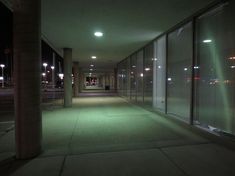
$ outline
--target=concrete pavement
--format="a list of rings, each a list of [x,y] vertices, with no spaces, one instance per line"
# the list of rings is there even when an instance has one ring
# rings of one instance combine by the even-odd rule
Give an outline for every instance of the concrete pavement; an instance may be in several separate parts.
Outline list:
[[[73,108],[64,108],[55,102],[52,106],[43,112],[43,151],[41,155],[31,160],[18,161],[14,160],[14,131],[10,130],[0,137],[0,173],[4,175],[20,175],[25,176],[29,175],[58,176],[76,175],[89,176],[128,176],[132,175],[137,176],[147,175],[178,176],[192,176],[196,175],[209,176],[234,175],[235,171],[235,152],[217,144],[169,120],[154,113],[137,106],[128,103],[120,97],[84,97],[73,99]]]

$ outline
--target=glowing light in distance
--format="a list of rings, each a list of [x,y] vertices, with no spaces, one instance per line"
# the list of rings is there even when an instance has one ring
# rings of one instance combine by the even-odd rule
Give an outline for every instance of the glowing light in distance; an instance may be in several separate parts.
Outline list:
[[[145,68],[145,71],[150,71],[150,68]]]
[[[94,65],[92,64],[89,66],[94,67]]]
[[[45,75],[46,77],[46,73],[42,73],[43,78]]]
[[[65,74],[61,73],[57,75],[61,78],[59,79],[63,79],[64,75]]]
[[[51,66],[51,69],[54,70],[56,68],[53,66]]]
[[[47,63],[43,63],[43,66],[46,67],[47,67],[48,64]]]
[[[235,57],[230,57],[227,59],[231,60],[235,60]]]
[[[3,68],[6,66],[3,64],[1,64],[0,67]]]
[[[168,81],[172,81],[172,78],[168,78]]]
[[[187,71],[188,69],[189,68],[184,68],[184,71]]]
[[[98,57],[94,56],[91,56],[92,59],[96,59]]]
[[[142,73],[141,72],[140,77],[143,77],[145,75]]]

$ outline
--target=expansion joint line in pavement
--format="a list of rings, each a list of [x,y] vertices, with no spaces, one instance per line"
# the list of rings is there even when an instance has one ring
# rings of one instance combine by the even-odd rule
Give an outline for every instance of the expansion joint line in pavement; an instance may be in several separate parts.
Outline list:
[[[69,140],[68,147],[69,150],[67,151],[70,151],[71,147],[72,140],[77,126],[79,117],[77,116],[73,129],[71,136]]]
[[[175,162],[174,161],[170,156],[169,157],[165,151],[164,153],[164,149],[163,151],[161,147],[160,149],[159,149],[164,156],[178,169],[186,176],[191,176],[187,173]]]
[[[59,173],[59,176],[61,176],[63,172],[65,163],[67,156],[66,154],[63,159]]]

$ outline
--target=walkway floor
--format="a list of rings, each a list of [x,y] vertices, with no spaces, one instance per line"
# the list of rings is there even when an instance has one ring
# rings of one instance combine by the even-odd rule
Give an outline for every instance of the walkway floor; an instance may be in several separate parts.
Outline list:
[[[58,106],[52,107],[43,112],[43,153],[38,157],[32,160],[22,161],[16,161],[11,157],[14,153],[13,130],[3,133],[0,138],[0,175],[31,176],[72,176],[76,175],[87,176],[189,176],[220,176],[224,175],[229,176],[233,176],[235,172],[235,152],[214,143],[186,129],[163,117],[161,117],[140,107],[128,103],[123,99],[116,97],[83,97],[74,100],[72,108],[65,109]]]

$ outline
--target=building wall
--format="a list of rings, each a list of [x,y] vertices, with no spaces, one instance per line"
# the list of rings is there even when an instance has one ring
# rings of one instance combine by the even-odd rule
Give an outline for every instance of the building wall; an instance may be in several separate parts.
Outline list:
[[[235,134],[235,39],[235,25],[233,17],[235,16],[235,1],[229,1],[225,3],[221,3],[194,15],[166,32],[144,47],[131,55],[118,64],[118,93],[127,99],[140,105],[148,106],[157,111],[165,113],[170,117],[179,119],[189,124],[198,125],[212,131]],[[130,90],[130,93],[126,94],[126,90]]]

